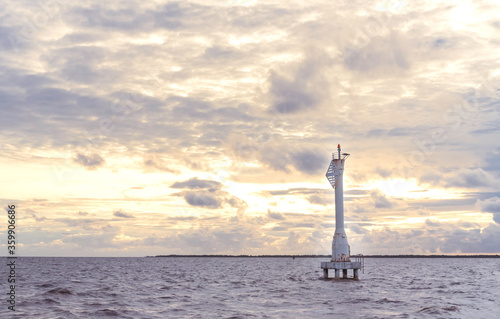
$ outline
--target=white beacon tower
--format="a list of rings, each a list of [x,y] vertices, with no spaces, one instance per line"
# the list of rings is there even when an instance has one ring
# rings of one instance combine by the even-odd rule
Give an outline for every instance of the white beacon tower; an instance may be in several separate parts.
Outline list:
[[[351,263],[350,249],[344,227],[344,214],[343,191],[343,177],[345,161],[350,154],[345,153],[341,153],[340,143],[337,148],[337,154],[332,152],[332,159],[327,171],[326,176],[332,187],[335,191],[335,231],[332,243],[332,257],[330,262],[322,262],[321,267],[324,271],[324,278],[328,279],[328,269],[335,269],[335,278],[339,280],[339,273],[342,268],[343,271],[343,278],[347,278],[347,269],[353,269],[354,275],[354,279],[358,279],[358,270],[361,268],[362,260],[359,256],[356,256],[356,261]]]
[[[332,160],[326,174],[326,176],[335,192],[335,231],[332,243],[332,257],[331,261],[350,261],[350,249],[344,227],[344,214],[343,191],[343,175],[345,159],[350,155],[346,153],[341,154],[340,143],[338,146],[338,154],[332,153]]]

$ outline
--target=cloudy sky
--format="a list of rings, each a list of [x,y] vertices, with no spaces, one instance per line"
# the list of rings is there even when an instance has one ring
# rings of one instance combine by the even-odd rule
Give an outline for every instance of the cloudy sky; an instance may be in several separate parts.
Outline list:
[[[330,254],[334,225],[334,193],[324,175],[337,144],[349,153],[344,178],[346,230],[352,253],[385,254],[500,253],[500,39],[500,9],[495,1],[265,1],[235,0],[168,2],[162,1],[75,1],[45,0],[35,4],[31,1],[0,2],[0,203],[17,205],[18,254],[26,256],[139,256],[163,254]],[[4,239],[7,212],[1,220]],[[8,253],[3,239],[3,254]]]

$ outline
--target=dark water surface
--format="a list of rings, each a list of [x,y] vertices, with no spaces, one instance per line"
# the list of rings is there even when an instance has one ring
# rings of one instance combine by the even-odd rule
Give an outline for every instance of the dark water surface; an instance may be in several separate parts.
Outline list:
[[[1,284],[0,318],[335,318],[343,316],[354,318],[500,318],[500,259],[478,258],[457,259],[425,258],[365,258],[365,273],[360,272],[360,280],[323,280],[319,262],[328,260],[319,258],[199,258],[176,257],[172,258],[17,258],[16,309],[15,314],[7,309],[7,288],[8,268],[4,266],[0,268]]]

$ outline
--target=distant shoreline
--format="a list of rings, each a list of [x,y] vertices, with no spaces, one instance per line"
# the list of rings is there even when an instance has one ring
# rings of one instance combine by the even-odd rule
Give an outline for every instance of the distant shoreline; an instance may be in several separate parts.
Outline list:
[[[169,255],[143,256],[18,256],[18,258],[90,258],[159,258],[157,257],[164,258],[184,257],[193,258],[321,258],[330,259],[332,255],[214,255],[187,255],[171,254]],[[476,255],[364,255],[365,258],[500,258],[500,254],[490,255],[482,255],[478,254]],[[8,258],[8,256],[1,256],[4,258]],[[355,258],[354,254],[351,258]]]
[[[148,257],[187,257],[218,258],[331,258],[331,255],[185,255],[172,254],[168,255],[145,256]],[[500,258],[500,255],[496,254],[497,255],[365,255],[362,257],[369,258]]]

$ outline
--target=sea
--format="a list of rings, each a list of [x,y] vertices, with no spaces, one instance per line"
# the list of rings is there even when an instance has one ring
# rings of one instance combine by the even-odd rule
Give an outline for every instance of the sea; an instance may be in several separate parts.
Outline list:
[[[3,258],[4,264],[0,269],[1,283],[0,318],[240,318],[493,318],[500,318],[500,258],[365,258],[365,267],[357,281],[350,279],[345,280],[325,279],[319,262],[329,260],[324,258],[258,257],[155,257],[133,258],[55,258],[17,257],[16,262],[15,311],[9,310],[8,258]]]

